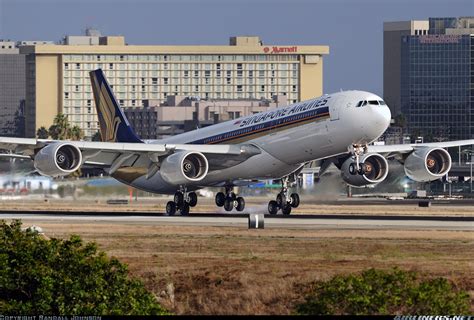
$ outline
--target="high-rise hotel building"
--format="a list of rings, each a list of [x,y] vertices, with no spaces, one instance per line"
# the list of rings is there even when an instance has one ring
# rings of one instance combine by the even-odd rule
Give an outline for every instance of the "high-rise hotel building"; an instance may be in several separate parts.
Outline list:
[[[384,99],[391,109],[393,117],[401,114],[405,117],[407,128],[412,136],[423,136],[426,141],[439,140],[474,139],[474,17],[448,17],[446,18],[431,18],[427,20],[388,22],[384,22]]]
[[[26,55],[26,136],[33,137],[37,129],[42,126],[49,127],[57,113],[61,112],[67,115],[72,125],[79,125],[84,131],[86,138],[91,136],[99,129],[89,77],[89,71],[99,68],[103,69],[122,107],[136,107],[144,105],[144,101],[150,99],[165,101],[169,95],[198,96],[202,99],[270,99],[275,95],[285,95],[290,103],[323,95],[323,56],[329,53],[329,46],[269,45],[264,45],[258,37],[231,37],[229,46],[178,46],[126,45],[123,36],[93,36],[68,36],[63,45],[45,45],[23,46],[19,49]]]

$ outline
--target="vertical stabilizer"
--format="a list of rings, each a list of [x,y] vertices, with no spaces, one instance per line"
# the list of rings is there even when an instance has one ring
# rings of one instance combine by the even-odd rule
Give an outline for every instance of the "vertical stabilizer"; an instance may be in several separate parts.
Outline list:
[[[90,72],[91,83],[98,116],[102,141],[107,142],[117,142],[138,143],[142,142],[133,130],[118,103],[101,69],[98,69]]]

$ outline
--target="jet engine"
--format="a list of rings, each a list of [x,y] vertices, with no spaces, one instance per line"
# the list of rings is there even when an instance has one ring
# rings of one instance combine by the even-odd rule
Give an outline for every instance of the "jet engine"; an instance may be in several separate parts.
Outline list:
[[[166,157],[161,164],[160,172],[164,180],[171,184],[178,185],[182,185],[200,181],[207,175],[208,169],[208,162],[205,156],[201,152],[187,151],[179,151]]]
[[[56,142],[48,145],[42,148],[34,157],[34,166],[39,173],[46,176],[51,176],[53,177],[69,175],[79,169],[82,163],[82,154],[79,148],[69,143]]]
[[[345,182],[352,186],[359,187],[380,183],[387,177],[388,171],[388,161],[380,154],[373,153],[362,155],[359,159],[360,163],[359,167],[360,169],[358,173],[356,169],[355,157],[351,157],[346,160],[341,167],[341,176]]]
[[[405,174],[411,179],[420,182],[424,182],[436,180],[447,174],[451,167],[452,162],[449,154],[445,149],[424,147],[425,148],[416,148],[406,159],[404,164]]]

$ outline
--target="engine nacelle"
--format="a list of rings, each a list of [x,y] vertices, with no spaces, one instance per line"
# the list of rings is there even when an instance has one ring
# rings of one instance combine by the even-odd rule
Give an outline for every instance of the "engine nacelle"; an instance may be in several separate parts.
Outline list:
[[[343,164],[341,168],[341,176],[345,182],[352,186],[359,187],[376,184],[381,182],[387,177],[388,171],[388,163],[386,159],[382,155],[374,153],[362,155],[359,159],[360,163],[364,164],[363,168],[365,173],[361,174],[357,173],[353,174],[352,175],[350,166],[353,162],[355,165],[355,157],[351,157],[346,160]]]
[[[404,164],[405,174],[411,179],[420,182],[426,182],[436,180],[447,174],[451,167],[452,162],[449,154],[445,149],[437,148],[421,147],[423,148],[416,148],[406,159]]]
[[[79,169],[82,163],[82,154],[79,148],[66,142],[65,143],[57,142],[48,145],[41,149],[34,157],[34,166],[40,174],[53,177],[69,175]]]
[[[166,157],[163,161],[160,168],[160,172],[164,180],[169,183],[176,185],[183,185],[200,181],[207,175],[208,169],[208,162],[205,156],[201,152],[187,151],[179,151]]]

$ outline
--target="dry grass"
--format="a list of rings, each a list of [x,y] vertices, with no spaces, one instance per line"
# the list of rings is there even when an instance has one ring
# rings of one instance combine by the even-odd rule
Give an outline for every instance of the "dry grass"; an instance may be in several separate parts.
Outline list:
[[[43,227],[48,236],[67,237],[72,233],[80,234],[86,241],[96,241],[102,250],[128,264],[132,275],[142,278],[148,289],[155,293],[163,305],[178,314],[289,314],[305,293],[305,285],[313,281],[328,279],[335,274],[355,272],[371,267],[387,269],[396,266],[406,269],[420,271],[430,276],[446,276],[474,294],[473,258],[474,254],[474,240],[472,232],[462,231],[396,230],[299,230],[283,229],[247,230],[240,227],[205,227],[110,224],[104,223],[34,223]]]

